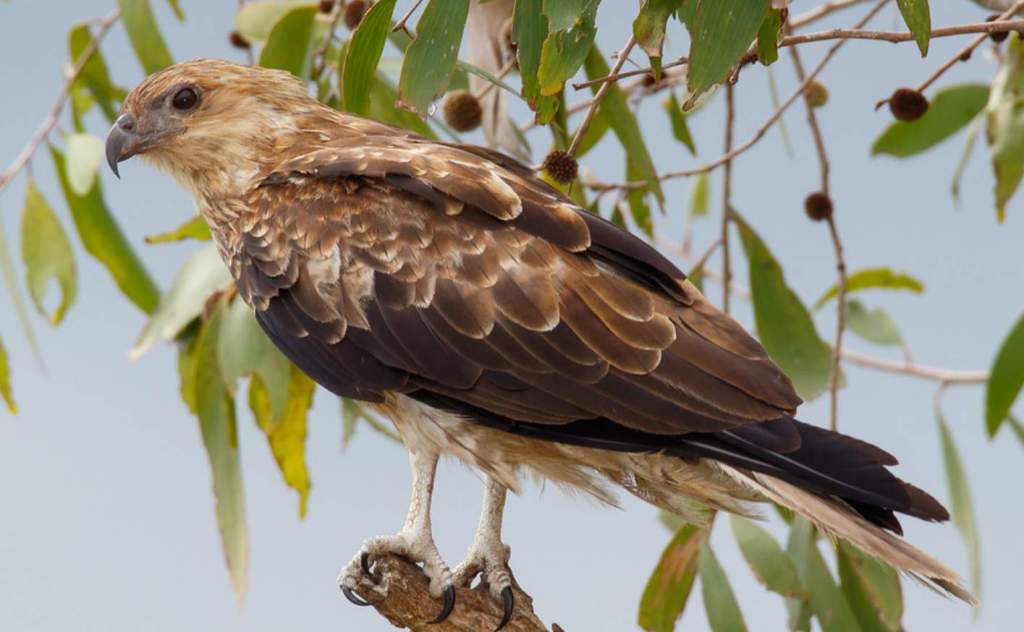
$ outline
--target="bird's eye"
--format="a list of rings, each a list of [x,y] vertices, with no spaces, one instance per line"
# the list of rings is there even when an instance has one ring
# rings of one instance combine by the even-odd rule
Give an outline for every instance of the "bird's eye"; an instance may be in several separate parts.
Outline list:
[[[191,88],[186,87],[181,89],[173,95],[172,103],[173,107],[178,110],[185,111],[189,110],[196,106],[198,99],[197,93]]]

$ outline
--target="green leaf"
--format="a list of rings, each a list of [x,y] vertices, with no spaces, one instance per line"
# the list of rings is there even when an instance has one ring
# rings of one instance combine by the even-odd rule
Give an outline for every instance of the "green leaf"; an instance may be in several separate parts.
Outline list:
[[[380,420],[357,401],[343,397],[341,401],[343,422],[342,448],[347,447],[355,433],[358,422],[363,421],[378,433],[395,442],[400,444],[402,441],[400,437],[387,423]]]
[[[176,18],[180,21],[185,21],[185,15],[183,11],[180,6],[180,0],[168,0],[168,3]]]
[[[271,405],[269,412],[271,419],[281,418],[288,400],[290,363],[268,338],[257,321],[252,309],[243,300],[233,300],[226,309],[218,341],[218,361],[225,384],[233,393],[237,379],[247,376],[258,376]]]
[[[700,173],[694,179],[691,187],[689,207],[689,217],[693,218],[707,216],[709,208],[709,186],[707,173]]]
[[[1024,47],[1018,34],[1014,33],[1010,36],[1000,71],[993,81],[986,111],[987,130],[986,137],[990,149],[995,177],[995,196],[998,222],[1005,220],[1005,206],[1019,186],[1024,174],[1024,108],[1019,107],[1024,97]]]
[[[849,329],[865,340],[881,345],[902,345],[903,341],[899,328],[891,316],[884,308],[868,309],[861,303],[855,300],[848,300],[845,305],[845,322]]]
[[[98,169],[104,157],[104,142],[94,135],[85,133],[74,133],[68,135],[66,139],[67,157],[67,175],[69,185],[74,193],[79,196],[84,196],[91,190],[96,180]]]
[[[255,2],[247,2],[238,12],[235,17],[235,29],[249,41],[255,43],[261,43],[266,41],[275,25],[284,14],[299,7],[316,7],[317,3],[313,2],[293,1],[284,2],[272,1],[259,1]]]
[[[864,630],[876,630],[884,632],[898,632],[902,629],[900,623],[903,612],[903,603],[900,579],[897,571],[890,566],[862,553],[847,542],[839,540],[837,546],[838,572],[843,593]]]
[[[237,426],[234,400],[222,380],[218,364],[217,341],[223,316],[223,303],[219,303],[208,322],[204,324],[195,342],[194,375],[195,401],[203,443],[211,467],[214,496],[216,500],[216,516],[224,553],[236,599],[241,602],[245,595],[248,564],[248,537],[245,514],[245,503],[239,454]]]
[[[702,1],[697,5],[692,23],[688,23],[692,36],[688,66],[687,85],[690,95],[687,103],[692,103],[695,97],[721,81],[746,52],[761,27],[769,8],[769,0],[716,0],[712,2]]]
[[[632,172],[640,180],[647,181],[649,190],[654,194],[660,205],[664,204],[664,197],[655,167],[642,135],[636,119],[628,105],[625,93],[614,83],[606,92],[598,109],[606,119],[627,153],[627,159],[631,165]],[[599,50],[594,46],[590,51],[585,63],[586,74],[589,80],[608,75],[610,71]],[[592,91],[596,94],[598,86],[591,86]]]
[[[1008,417],[1007,422],[1020,443],[1024,446],[1024,424],[1012,415]]]
[[[20,292],[13,259],[8,244],[2,219],[0,219],[0,272],[7,287],[10,298],[22,327],[25,338],[37,360],[41,362],[41,355],[29,317],[26,304]],[[0,218],[2,218],[2,212],[0,212]]]
[[[901,14],[908,28],[914,36],[923,57],[927,55],[929,46],[931,26],[930,11],[928,0],[896,0]]]
[[[670,16],[682,6],[683,0],[641,0],[641,4],[637,18],[633,21],[633,33],[637,43],[649,57],[656,80],[660,80],[661,74],[661,59],[667,21]]]
[[[584,134],[577,148],[576,155],[577,160],[581,159],[595,146],[599,143],[610,129],[610,125],[606,117],[598,110],[594,116],[589,127]],[[583,187],[571,187],[575,191]]]
[[[62,188],[78,233],[87,252],[104,264],[123,293],[144,312],[153,313],[159,299],[159,291],[154,281],[130,245],[103,201],[101,184],[98,178],[89,192],[83,196],[76,194],[71,188],[68,178],[65,157],[59,150],[51,146],[50,150]]]
[[[792,562],[772,536],[764,529],[751,520],[737,515],[731,515],[730,520],[733,534],[745,559],[756,577],[767,589],[784,596],[795,597],[803,597],[807,594],[802,587]]]
[[[646,201],[648,191],[646,187],[630,189],[627,193],[627,200],[632,218],[636,226],[649,237],[653,237],[654,228],[651,210]],[[643,180],[643,174],[637,173],[635,165],[632,161],[627,160],[626,169],[626,178],[629,182]]]
[[[38,190],[33,180],[28,180],[22,222],[22,258],[26,267],[26,282],[29,293],[39,313],[45,316],[55,325],[60,323],[69,306],[74,302],[77,291],[76,268],[70,243],[64,230],[49,204]],[[47,313],[44,301],[50,281],[56,281],[61,291],[61,302],[52,314]]]
[[[121,10],[121,18],[137,58],[147,74],[153,73],[173,64],[172,57],[168,50],[160,31],[152,10],[149,0],[118,0],[118,5]]]
[[[93,97],[108,121],[112,123],[117,117],[118,108],[114,102],[119,98],[118,90],[111,82],[108,69],[101,52],[96,50],[85,65],[76,83],[85,87]],[[78,60],[92,41],[89,23],[83,22],[72,28],[68,35],[69,58],[73,63]]]
[[[430,0],[419,19],[416,38],[406,51],[399,80],[399,98],[405,106],[425,116],[436,97],[444,93],[450,83],[455,66],[469,8],[469,0]]]
[[[782,9],[770,9],[766,15],[759,29],[757,36],[757,51],[758,59],[762,64],[767,66],[778,60],[778,39],[781,31],[782,21]]]
[[[861,269],[850,274],[847,279],[846,286],[846,295],[869,289],[879,289],[904,290],[916,293],[921,293],[925,290],[923,284],[918,280],[905,273],[898,273],[887,267]],[[838,283],[827,290],[815,303],[814,309],[818,310],[838,295]]]
[[[748,261],[755,323],[760,340],[771,357],[792,380],[799,395],[806,400],[812,399],[824,391],[830,382],[832,351],[829,345],[819,337],[810,314],[794,291],[786,284],[782,268],[754,230],[734,212],[735,222],[740,231],[743,247]]]
[[[915,155],[934,147],[966,126],[980,113],[984,110],[989,97],[989,86],[982,84],[963,84],[948,87],[936,92],[924,116],[913,122],[893,121],[875,141],[872,147],[872,155],[886,154],[898,157],[906,157]]]
[[[1014,402],[1024,386],[1024,315],[1022,315],[1001,345],[993,363],[986,389],[986,425],[989,437],[995,436],[1001,424],[1007,417]]]
[[[961,179],[973,154],[983,117],[980,115],[972,120],[968,127],[964,148],[953,175],[950,188],[951,195],[955,203],[959,206],[960,198]]]
[[[200,315],[207,301],[214,292],[221,291],[229,287],[232,282],[231,275],[222,262],[214,246],[210,245],[196,252],[188,258],[179,270],[167,293],[160,297],[159,304],[147,322],[136,343],[129,353],[129,357],[133,359],[140,357],[144,353],[158,340],[169,340],[174,338],[194,319]]]
[[[145,242],[149,244],[158,244],[163,243],[178,242],[189,239],[200,241],[210,241],[211,235],[208,224],[202,216],[197,214],[182,224],[175,230],[145,237]]]
[[[600,0],[544,0],[543,10],[549,21],[549,31],[542,46],[537,74],[540,94],[546,96],[556,95],[562,91],[565,81],[575,75],[586,58],[593,44],[596,33],[596,13]]]
[[[516,0],[513,16],[513,41],[516,45],[516,53],[522,84],[522,94],[531,108],[536,114],[536,122],[543,124],[549,123],[555,115],[559,101],[557,97],[541,95],[537,72],[540,66],[542,47],[548,35],[548,19],[544,13],[542,0]]]
[[[862,630],[844,595],[838,587],[817,547],[811,523],[802,517],[796,517],[792,525],[787,549],[794,563],[803,586],[808,590],[810,596],[808,601],[815,617],[817,618],[823,632],[855,632]]]
[[[397,94],[395,88],[381,73],[373,83],[369,106],[369,116],[374,119],[411,130],[427,138],[436,139],[436,135],[423,119],[407,110],[401,109],[396,106]]]
[[[953,437],[941,411],[936,407],[936,416],[939,430],[950,501],[950,513],[953,522],[960,532],[966,547],[973,591],[976,597],[981,597],[981,560],[979,535],[972,497],[967,480],[967,475]]]
[[[0,396],[4,401],[9,411],[13,414],[17,413],[17,408],[13,398],[12,388],[10,378],[10,367],[6,350],[0,339]]]
[[[698,565],[702,587],[702,594],[706,613],[712,632],[743,632],[747,629],[733,591],[725,573],[714,554],[706,537],[701,544]]]
[[[259,427],[267,437],[273,455],[286,484],[299,494],[299,518],[305,517],[311,484],[305,459],[305,444],[307,433],[308,412],[312,404],[316,384],[293,364],[290,368],[287,384],[287,407],[276,416],[272,411],[271,397],[259,376],[254,374],[249,387],[249,404]]]
[[[308,78],[313,41],[313,28],[318,9],[314,6],[298,6],[281,15],[274,25],[260,54],[259,63],[262,67],[286,70],[299,78]]]
[[[345,109],[350,112],[363,115],[368,112],[371,86],[375,80],[376,70],[391,28],[391,20],[396,0],[382,0],[372,6],[362,19],[351,37],[344,59],[342,71],[342,98]]]
[[[644,590],[639,609],[638,625],[645,630],[653,632],[672,632],[678,619],[685,608],[695,579],[701,545],[706,537],[706,532],[693,525],[687,524],[680,528],[663,552]]]
[[[674,138],[686,146],[692,155],[696,155],[696,148],[687,124],[686,117],[683,112],[674,93],[670,92],[669,98],[665,100],[663,104],[665,109],[669,116]]]

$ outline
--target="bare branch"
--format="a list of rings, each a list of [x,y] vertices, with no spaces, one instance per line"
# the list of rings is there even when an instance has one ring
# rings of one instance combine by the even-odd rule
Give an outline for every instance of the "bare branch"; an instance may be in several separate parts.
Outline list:
[[[725,164],[723,183],[723,203],[719,242],[721,243],[722,253],[722,267],[723,289],[722,309],[728,315],[730,304],[730,294],[728,287],[732,277],[730,257],[730,251],[729,228],[732,217],[731,198],[732,176],[732,163],[730,159]],[[724,150],[727,155],[732,150],[735,121],[734,86],[727,81],[725,86],[726,94],[726,111]]]
[[[115,10],[98,22],[98,27],[90,42],[75,62],[67,76],[65,82],[49,112],[26,145],[10,165],[0,175],[0,192],[2,192],[14,177],[25,167],[39,147],[46,139],[58,123],[60,115],[70,95],[71,89],[86,65],[99,48],[100,44],[113,25],[120,17],[120,10]]]
[[[422,2],[422,0],[417,0],[392,28],[392,33],[401,30],[411,37],[415,37],[409,30],[406,25],[407,22],[418,8]]]
[[[588,129],[601,101],[612,84],[612,82],[605,82],[600,88],[592,100],[585,116],[578,128],[567,151],[566,152],[574,157],[580,142]],[[620,71],[635,43],[635,38],[632,34],[626,44],[619,52],[614,66],[611,72],[614,75]]]

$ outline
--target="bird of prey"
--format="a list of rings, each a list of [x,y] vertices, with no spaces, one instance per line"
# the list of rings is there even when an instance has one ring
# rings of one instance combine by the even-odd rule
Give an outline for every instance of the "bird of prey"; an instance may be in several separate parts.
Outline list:
[[[110,168],[137,154],[178,180],[195,198],[239,292],[272,342],[315,381],[337,395],[367,402],[393,421],[410,455],[413,492],[405,524],[396,535],[369,538],[338,578],[348,597],[379,554],[396,553],[422,564],[444,619],[454,607],[454,587],[482,574],[495,598],[504,601],[506,623],[513,610],[507,548],[500,537],[506,490],[519,491],[524,471],[611,503],[614,485],[692,522],[707,518],[701,507],[750,515],[755,501],[773,501],[807,517],[825,531],[957,598],[973,601],[955,573],[902,539],[897,513],[932,521],[948,520],[948,513],[933,497],[889,473],[896,459],[877,446],[794,419],[800,400],[788,379],[744,328],[710,304],[677,267],[648,244],[582,208],[535,176],[534,170],[488,148],[437,141],[333,109],[310,97],[303,84],[287,73],[204,58],[174,65],[147,78],[129,94],[105,144]],[[480,470],[487,479],[480,526],[465,560],[451,571],[433,543],[430,510],[436,462],[447,454]]]

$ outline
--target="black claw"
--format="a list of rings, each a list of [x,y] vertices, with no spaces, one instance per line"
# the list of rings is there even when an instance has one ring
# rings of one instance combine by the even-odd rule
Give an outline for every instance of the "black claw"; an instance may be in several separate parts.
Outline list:
[[[444,588],[443,597],[444,601],[441,611],[435,619],[431,620],[428,624],[438,624],[444,621],[449,617],[453,610],[455,605],[456,595],[455,589],[453,585],[450,584]]]
[[[380,576],[371,570],[369,553],[363,552],[359,561],[364,575],[376,584],[380,584]]]
[[[494,632],[498,632],[504,628],[510,621],[513,615],[514,607],[514,596],[511,587],[506,587],[501,591],[501,595],[504,609],[502,618]]]
[[[372,605],[359,597],[350,589],[346,586],[340,586],[341,590],[346,599],[356,606],[365,607]]]

